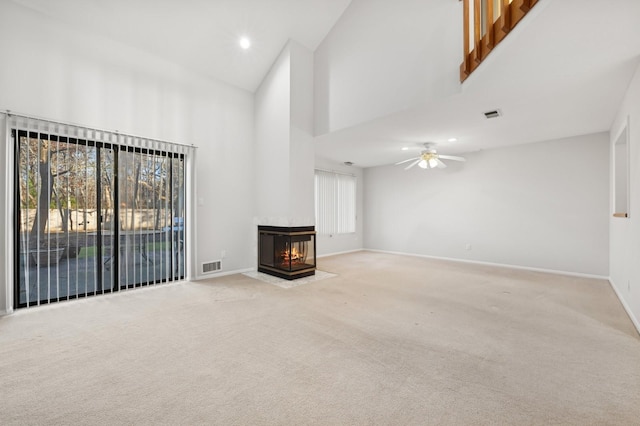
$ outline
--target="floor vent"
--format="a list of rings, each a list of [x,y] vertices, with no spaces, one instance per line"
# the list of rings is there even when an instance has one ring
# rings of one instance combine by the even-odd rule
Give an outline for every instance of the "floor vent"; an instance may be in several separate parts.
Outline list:
[[[221,261],[214,261],[210,262],[204,263],[202,265],[202,273],[205,274],[212,273],[221,269]]]

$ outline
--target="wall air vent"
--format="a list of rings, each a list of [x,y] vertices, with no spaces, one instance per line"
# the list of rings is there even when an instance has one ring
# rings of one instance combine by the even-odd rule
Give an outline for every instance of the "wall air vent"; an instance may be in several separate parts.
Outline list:
[[[484,113],[485,117],[488,119],[500,117],[502,115],[500,110],[496,109],[497,110],[488,111]]]
[[[219,259],[218,261],[214,261],[205,263],[202,264],[202,274],[207,274],[215,272],[220,270],[221,268],[221,262]]]

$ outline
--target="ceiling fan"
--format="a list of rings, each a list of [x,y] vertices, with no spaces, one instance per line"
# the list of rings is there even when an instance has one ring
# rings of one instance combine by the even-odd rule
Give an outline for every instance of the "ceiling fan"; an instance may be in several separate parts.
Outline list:
[[[404,163],[411,162],[404,170],[408,170],[416,165],[424,169],[439,168],[444,168],[448,166],[440,159],[459,161],[467,161],[463,157],[447,155],[442,155],[437,153],[435,147],[435,143],[424,143],[424,149],[421,153],[420,156],[401,161],[394,165],[399,165]]]

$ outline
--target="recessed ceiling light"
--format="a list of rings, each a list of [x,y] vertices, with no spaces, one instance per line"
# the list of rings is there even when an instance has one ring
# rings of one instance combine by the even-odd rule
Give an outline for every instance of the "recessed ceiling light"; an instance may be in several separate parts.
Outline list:
[[[405,151],[409,149],[408,147],[402,147],[401,150]]]
[[[448,142],[456,142],[457,140],[457,138],[450,138],[449,137]]]
[[[249,38],[245,37],[241,37],[239,41],[240,47],[245,50],[247,49],[251,46],[251,42]]]

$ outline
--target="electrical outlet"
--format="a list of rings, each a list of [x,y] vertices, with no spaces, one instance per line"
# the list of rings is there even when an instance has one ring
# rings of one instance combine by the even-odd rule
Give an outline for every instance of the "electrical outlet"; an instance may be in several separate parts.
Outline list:
[[[224,259],[226,256],[226,250],[221,250],[221,259]]]
[[[465,251],[466,250],[468,251],[472,249],[472,245],[469,243],[467,243],[465,247]]]

